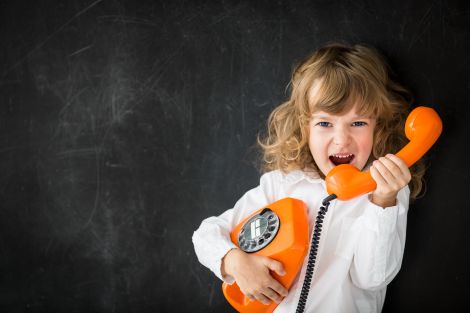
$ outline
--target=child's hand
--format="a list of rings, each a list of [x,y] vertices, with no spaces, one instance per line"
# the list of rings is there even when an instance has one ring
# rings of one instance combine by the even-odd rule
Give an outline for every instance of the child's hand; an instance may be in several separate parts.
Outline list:
[[[387,154],[386,156],[374,161],[370,169],[370,174],[377,184],[376,190],[372,193],[372,197],[371,201],[377,205],[385,208],[396,204],[396,197],[399,191],[409,183],[411,179],[411,173],[406,163],[398,157],[392,154]]]
[[[239,249],[233,249],[227,253],[222,262],[222,268],[225,273],[232,276],[235,280],[243,293],[252,301],[256,299],[265,304],[270,304],[270,299],[279,304],[287,294],[287,290],[276,280],[269,274],[271,270],[282,276],[285,272],[281,263],[269,258],[246,253]]]

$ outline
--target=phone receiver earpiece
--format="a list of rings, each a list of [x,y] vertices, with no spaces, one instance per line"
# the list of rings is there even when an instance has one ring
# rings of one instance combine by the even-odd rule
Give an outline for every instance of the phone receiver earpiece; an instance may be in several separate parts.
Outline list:
[[[395,155],[399,157],[410,167],[426,153],[436,141],[442,132],[442,122],[435,110],[429,107],[420,106],[414,109],[409,115],[405,124],[405,135],[411,141]],[[347,200],[374,190],[377,186],[369,172],[362,172],[351,164],[343,164],[337,166],[331,170],[325,178],[326,182],[327,191],[330,195],[335,194],[339,200]]]

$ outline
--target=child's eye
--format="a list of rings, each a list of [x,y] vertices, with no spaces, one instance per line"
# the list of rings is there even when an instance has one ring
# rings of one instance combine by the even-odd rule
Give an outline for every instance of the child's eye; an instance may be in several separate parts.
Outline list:
[[[322,127],[328,127],[332,124],[329,122],[319,122],[315,125],[318,125]]]
[[[363,121],[355,121],[357,122],[353,122],[352,125],[355,126],[363,126],[367,125],[367,123]]]

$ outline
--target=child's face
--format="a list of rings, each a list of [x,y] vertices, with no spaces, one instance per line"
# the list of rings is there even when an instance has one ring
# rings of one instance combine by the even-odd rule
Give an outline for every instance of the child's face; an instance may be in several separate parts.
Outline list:
[[[373,144],[373,135],[375,124],[375,119],[357,115],[356,110],[356,104],[347,112],[343,112],[338,115],[329,114],[323,111],[318,111],[313,114],[309,124],[310,131],[309,138],[309,148],[314,159],[321,172],[326,176],[331,169],[342,163],[349,163],[362,170],[366,164],[372,150]]]

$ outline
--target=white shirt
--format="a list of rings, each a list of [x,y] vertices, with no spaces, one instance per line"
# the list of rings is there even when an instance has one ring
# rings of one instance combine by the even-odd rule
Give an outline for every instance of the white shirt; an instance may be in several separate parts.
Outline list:
[[[369,201],[369,195],[364,195],[347,201],[333,200],[324,219],[319,248],[310,290],[305,309],[306,313],[321,312],[381,312],[384,303],[387,284],[395,277],[401,266],[405,243],[407,215],[410,191],[407,185],[397,194],[397,205],[383,209]],[[285,197],[290,197],[303,200],[308,208],[310,237],[321,202],[327,195],[324,179],[312,177],[301,171],[293,171],[286,175],[279,171],[271,171],[261,177],[259,186],[249,191],[231,208],[219,216],[206,218],[192,236],[196,254],[200,262],[227,283],[233,283],[233,278],[221,276],[221,260],[229,250],[237,246],[230,240],[230,231],[244,218],[260,208]],[[300,273],[283,301],[279,304],[274,312],[279,313],[283,312],[288,313],[295,312],[303,282],[308,258],[307,254]]]

